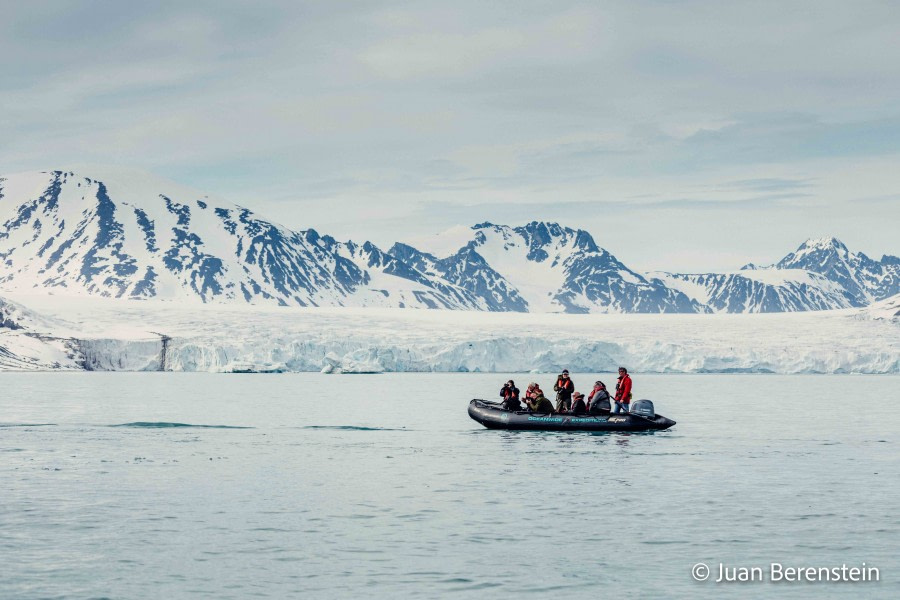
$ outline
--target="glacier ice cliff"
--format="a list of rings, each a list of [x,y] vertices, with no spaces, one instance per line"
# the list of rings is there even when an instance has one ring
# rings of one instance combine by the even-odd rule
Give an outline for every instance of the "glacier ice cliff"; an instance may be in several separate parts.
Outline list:
[[[900,325],[896,297],[864,309],[772,314],[678,314],[659,315],[538,314],[343,308],[175,307],[162,302],[125,303],[113,300],[72,301],[63,299],[41,298],[41,316],[29,309],[19,329],[0,329],[0,348],[10,357],[19,352],[32,356],[30,368],[81,368],[93,370],[242,371],[421,372],[551,372],[565,367],[578,372],[614,371],[620,363],[637,372],[900,373]],[[34,360],[38,343],[47,344],[46,360]],[[16,361],[8,358],[0,369],[16,368]]]

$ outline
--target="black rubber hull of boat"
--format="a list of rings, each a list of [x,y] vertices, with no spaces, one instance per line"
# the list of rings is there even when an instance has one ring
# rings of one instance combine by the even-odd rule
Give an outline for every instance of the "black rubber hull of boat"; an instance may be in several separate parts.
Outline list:
[[[677,423],[672,420],[657,414],[653,419],[632,414],[616,414],[597,416],[561,414],[541,414],[522,411],[509,411],[501,408],[498,403],[473,398],[469,405],[468,414],[472,419],[491,429],[547,431],[640,431],[668,429]]]

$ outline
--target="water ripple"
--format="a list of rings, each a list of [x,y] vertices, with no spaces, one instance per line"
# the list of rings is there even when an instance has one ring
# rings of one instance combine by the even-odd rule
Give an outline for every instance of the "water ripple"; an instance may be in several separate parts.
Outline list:
[[[340,425],[311,425],[307,426],[298,427],[299,429],[318,430],[354,431],[413,431],[405,428],[395,429],[397,428],[368,427],[362,426]]]
[[[110,427],[153,428],[196,428],[219,429],[253,429],[253,427],[247,426],[214,425],[200,424],[193,424],[173,422],[133,422],[113,425],[108,426]]]

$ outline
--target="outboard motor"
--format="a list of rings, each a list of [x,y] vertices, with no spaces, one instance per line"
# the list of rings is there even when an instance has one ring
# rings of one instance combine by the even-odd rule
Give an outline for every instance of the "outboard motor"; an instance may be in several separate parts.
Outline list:
[[[651,400],[647,399],[641,399],[632,403],[630,413],[651,419],[655,418],[654,406]]]

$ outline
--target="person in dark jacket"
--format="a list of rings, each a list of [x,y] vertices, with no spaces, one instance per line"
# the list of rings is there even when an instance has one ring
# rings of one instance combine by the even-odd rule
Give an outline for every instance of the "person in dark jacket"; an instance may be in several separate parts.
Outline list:
[[[627,372],[627,369],[623,367],[618,368],[619,375],[616,387],[615,400],[616,405],[612,412],[615,414],[621,412],[629,413],[632,396],[632,382],[630,377]]]
[[[600,380],[596,381],[593,389],[588,396],[588,412],[593,415],[600,414],[609,414],[611,407],[611,398],[604,383]]]
[[[571,414],[582,415],[587,412],[584,395],[579,392],[575,392],[572,397],[573,402],[571,410]]]
[[[568,370],[563,370],[559,376],[553,389],[557,392],[557,397],[556,412],[569,412],[571,405],[571,400],[574,389],[574,382],[569,376]]]
[[[516,410],[521,410],[520,395],[519,389],[515,387],[513,380],[508,380],[501,389],[499,395],[504,398],[501,406],[503,409],[515,411]]]

